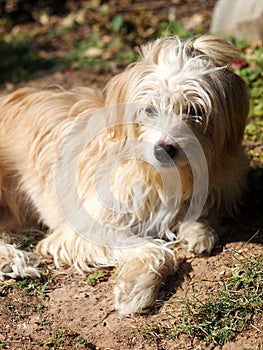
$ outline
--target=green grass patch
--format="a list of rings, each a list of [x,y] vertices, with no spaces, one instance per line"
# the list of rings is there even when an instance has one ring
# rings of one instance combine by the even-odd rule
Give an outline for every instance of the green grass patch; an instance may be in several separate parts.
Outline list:
[[[43,300],[46,296],[48,289],[53,283],[54,282],[52,276],[48,273],[43,272],[40,278],[36,278],[26,277],[20,280],[14,281],[16,280],[9,280],[2,282],[0,282],[1,291],[0,292],[3,296],[5,294],[10,290],[16,288],[20,290],[22,292],[27,296],[33,297],[37,297],[38,300]]]
[[[263,309],[263,257],[257,259],[253,258],[249,258],[239,261],[239,270],[228,277],[222,279],[223,285],[221,289],[213,295],[210,294],[208,298],[204,298],[204,295],[197,292],[192,295],[186,294],[184,300],[179,302],[183,307],[181,313],[175,316],[173,315],[168,319],[169,327],[162,327],[157,325],[142,331],[143,335],[149,339],[164,337],[169,339],[173,339],[184,333],[191,338],[197,337],[206,344],[213,344],[217,346],[221,346],[227,342],[234,339],[236,335],[246,329],[253,320],[253,317],[262,313]]]
[[[28,277],[20,281],[16,282],[17,286],[24,291],[25,294],[29,296],[34,296],[38,298],[39,300],[43,300],[46,296],[48,287],[52,282],[52,276],[48,274],[49,275],[41,275],[41,279],[33,279]]]
[[[105,276],[105,271],[103,270],[99,270],[89,275],[87,279],[87,284],[91,286],[95,286],[97,284],[101,281],[104,280]]]

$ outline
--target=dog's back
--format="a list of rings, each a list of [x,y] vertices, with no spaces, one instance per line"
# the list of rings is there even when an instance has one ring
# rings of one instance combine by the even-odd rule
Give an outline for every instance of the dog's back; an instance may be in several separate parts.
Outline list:
[[[56,162],[58,149],[63,136],[61,131],[70,127],[76,118],[88,118],[92,111],[103,106],[103,96],[96,91],[88,88],[80,88],[67,92],[60,89],[50,89],[39,91],[32,88],[22,88],[0,99],[0,192],[1,228],[16,228],[38,219],[40,208],[46,207],[48,203],[39,203],[45,200],[51,204],[44,194],[52,184],[50,182],[52,178],[50,175]],[[47,216],[41,215],[42,219]]]

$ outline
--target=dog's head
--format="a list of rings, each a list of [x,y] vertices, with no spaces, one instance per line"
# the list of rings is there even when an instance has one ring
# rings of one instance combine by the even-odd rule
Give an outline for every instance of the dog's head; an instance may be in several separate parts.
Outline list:
[[[249,104],[246,86],[242,79],[231,71],[228,64],[236,58],[236,53],[232,46],[224,40],[209,36],[203,36],[196,39],[183,42],[177,37],[170,37],[157,40],[141,48],[141,61],[131,65],[128,69],[111,80],[106,89],[106,105],[119,104],[126,104],[127,108],[137,105],[131,109],[133,115],[130,121],[136,123],[139,130],[139,137],[148,143],[147,157],[162,167],[169,167],[173,162],[179,166],[185,164],[186,159],[185,150],[196,136],[206,155],[209,167],[214,167],[213,160],[220,158],[226,153],[235,152],[240,146],[242,140]]]
[[[88,127],[89,132],[96,133],[96,128],[103,129],[104,133],[98,133],[98,143],[90,142],[82,167],[92,173],[99,200],[98,206],[94,206],[94,195],[90,205],[101,218],[103,208],[107,213],[105,221],[114,222],[114,226],[132,227],[143,234],[151,232],[164,232],[167,227],[172,227],[175,218],[184,218],[185,222],[194,222],[201,215],[206,215],[212,206],[218,207],[225,201],[230,209],[239,194],[240,188],[238,160],[233,166],[234,159],[240,159],[241,144],[249,105],[246,86],[242,79],[231,71],[228,64],[235,59],[236,54],[232,46],[223,40],[208,36],[203,36],[194,40],[182,41],[176,37],[159,39],[141,48],[141,59],[127,68],[124,72],[116,76],[110,81],[105,90],[105,107],[101,112],[104,117],[95,115]],[[83,176],[84,171],[80,171],[83,193],[87,193],[87,180],[92,176]],[[236,166],[236,174],[230,176],[231,168]],[[89,165],[94,158],[94,169]]]

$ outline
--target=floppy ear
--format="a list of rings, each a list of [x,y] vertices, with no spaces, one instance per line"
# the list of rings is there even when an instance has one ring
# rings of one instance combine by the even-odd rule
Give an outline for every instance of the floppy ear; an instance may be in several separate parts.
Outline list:
[[[222,66],[226,65],[231,62],[234,61],[237,56],[237,53],[234,47],[227,41],[220,38],[209,35],[204,35],[194,40],[189,42],[189,48],[191,51],[191,48],[196,51],[198,51],[204,54],[211,59],[212,59],[217,66]]]
[[[226,146],[230,152],[239,147],[242,141],[244,133],[244,130],[249,109],[249,98],[248,89],[244,80],[228,68],[228,64],[236,59],[237,55],[237,52],[233,46],[225,40],[209,35],[204,35],[188,43],[188,52],[196,53],[197,55],[204,54],[207,58],[211,60],[216,67],[223,67],[210,72],[210,87],[213,92],[213,97],[216,102],[218,112],[221,117],[214,117],[213,121],[215,133],[214,136],[219,149]],[[222,122],[222,117],[224,117],[224,122]]]

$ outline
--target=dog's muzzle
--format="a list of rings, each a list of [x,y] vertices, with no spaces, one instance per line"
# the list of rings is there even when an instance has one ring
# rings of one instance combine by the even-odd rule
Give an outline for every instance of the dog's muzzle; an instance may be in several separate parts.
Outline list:
[[[178,151],[178,146],[176,145],[168,144],[164,142],[160,142],[154,146],[154,156],[158,162],[160,162],[162,166],[167,167],[172,167],[174,164],[173,160],[175,157]]]

